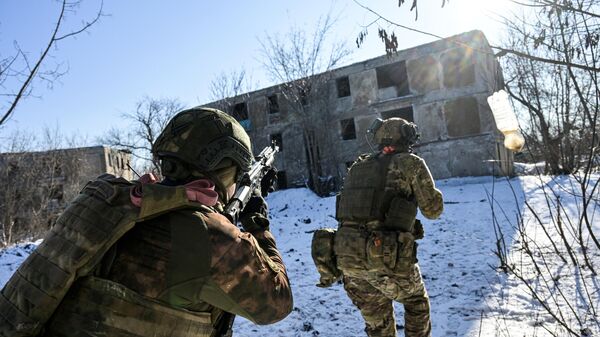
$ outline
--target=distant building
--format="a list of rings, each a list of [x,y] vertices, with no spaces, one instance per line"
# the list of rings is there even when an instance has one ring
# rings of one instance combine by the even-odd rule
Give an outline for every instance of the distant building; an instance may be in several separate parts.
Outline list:
[[[323,165],[323,175],[335,176],[338,183],[359,154],[372,151],[365,138],[366,131],[375,118],[402,117],[419,125],[421,140],[414,148],[415,152],[426,160],[435,179],[454,177],[512,173],[513,155],[503,147],[502,136],[497,130],[486,98],[503,87],[502,71],[483,33],[479,31],[472,31],[401,51],[391,56],[383,56],[332,70],[328,93],[331,101],[327,122],[322,127],[322,132],[334,133],[334,140],[319,150]],[[283,146],[276,163],[280,173],[280,186],[300,184],[307,179],[306,150],[303,144],[303,136],[280,93],[280,86],[274,86],[232,98],[235,102],[230,112],[248,131],[257,152],[273,139]],[[206,106],[219,106],[214,102]]]
[[[71,200],[76,196],[86,183],[104,173],[109,173],[129,179],[134,179],[130,167],[131,153],[127,151],[117,150],[102,146],[91,147],[64,149],[40,152],[6,153],[0,153],[0,185],[2,189],[0,193],[0,234],[6,236],[8,231],[19,240],[25,236],[45,231]]]

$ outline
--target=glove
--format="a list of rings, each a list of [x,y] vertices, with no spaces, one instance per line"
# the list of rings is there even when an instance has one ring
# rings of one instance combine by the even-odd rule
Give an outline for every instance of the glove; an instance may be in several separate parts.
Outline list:
[[[415,240],[419,240],[424,238],[424,229],[422,224],[420,220],[419,219],[415,219],[414,227],[412,235],[413,234],[415,238]]]
[[[277,172],[275,169],[271,168],[265,173],[261,181],[261,196],[266,197],[269,193],[274,191],[274,185],[277,180]]]
[[[245,207],[241,212],[239,218],[240,222],[242,226],[246,232],[251,232],[269,230],[269,221],[267,217],[268,207],[267,203],[260,195],[254,194],[249,200]]]

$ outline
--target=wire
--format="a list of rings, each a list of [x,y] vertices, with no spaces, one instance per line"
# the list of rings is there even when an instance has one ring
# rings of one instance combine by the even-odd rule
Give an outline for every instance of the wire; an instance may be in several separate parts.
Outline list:
[[[474,51],[494,56],[496,55],[492,52],[483,50],[472,46],[467,43],[457,40],[451,37],[445,38],[439,35],[407,26],[399,24],[388,19],[372,9],[362,4],[357,0],[353,0],[357,5],[366,10],[377,16],[378,18],[368,25],[366,28],[375,23],[380,19],[383,20],[389,24],[400,28],[414,32],[433,37],[443,40],[447,40],[461,46],[466,47]]]
[[[368,136],[371,133],[367,131],[365,134],[365,138],[367,143],[371,149],[372,152],[376,152]]]

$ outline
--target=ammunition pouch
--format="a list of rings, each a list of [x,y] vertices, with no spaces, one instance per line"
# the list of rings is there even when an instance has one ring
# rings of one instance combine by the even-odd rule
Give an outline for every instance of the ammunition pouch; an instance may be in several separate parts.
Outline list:
[[[341,279],[342,273],[337,267],[336,258],[334,250],[334,245],[336,230],[327,228],[325,229],[317,229],[313,235],[311,247],[311,254],[314,262],[320,275],[320,283],[316,285],[319,287],[328,287],[337,281]]]
[[[388,270],[397,271],[406,270],[416,262],[416,249],[414,237],[411,233],[386,231],[372,231],[368,240],[366,249],[367,253],[367,264],[370,269],[386,271]]]
[[[368,240],[366,248],[367,254],[367,262],[370,269],[375,269],[379,270],[387,268],[394,269],[396,265],[398,248],[397,235],[399,233],[384,231],[372,231]]]
[[[414,234],[396,231],[369,231],[364,229],[359,226],[341,226],[336,236],[334,249],[337,257],[337,267],[343,271],[350,270],[391,272],[404,271],[408,269],[417,262],[416,255],[416,246]]]
[[[367,270],[366,246],[368,235],[366,231],[353,226],[341,226],[338,230],[335,238],[334,251],[337,257],[337,265],[342,271],[347,270]]]

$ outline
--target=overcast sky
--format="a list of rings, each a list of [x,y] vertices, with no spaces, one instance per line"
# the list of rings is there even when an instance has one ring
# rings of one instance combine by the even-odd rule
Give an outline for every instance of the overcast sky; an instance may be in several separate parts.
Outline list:
[[[351,0],[326,1],[320,0],[201,1],[196,0],[163,1],[153,0],[104,0],[104,10],[109,16],[104,17],[86,33],[60,42],[47,61],[48,66],[62,65],[68,71],[50,90],[44,83],[36,83],[34,97],[22,101],[8,125],[0,131],[0,139],[18,128],[38,132],[46,126],[53,127],[58,125],[64,133],[86,135],[92,140],[120,121],[120,114],[134,108],[136,102],[145,96],[160,98],[178,98],[188,107],[209,101],[209,82],[220,73],[245,68],[259,88],[272,85],[261,64],[261,55],[257,39],[269,34],[283,34],[295,25],[311,31],[319,17],[331,10],[339,17],[334,34],[335,39],[347,41],[354,53],[346,63],[351,63],[382,55],[384,50],[375,29],[371,29],[367,43],[360,49],[356,49],[354,42],[363,25],[373,22],[374,17]],[[414,12],[409,12],[410,0],[398,9],[398,0],[361,1],[399,23],[446,37],[475,29],[481,29],[492,43],[500,41],[502,25],[497,21],[498,15],[507,15],[513,8],[508,0],[452,0],[442,9],[442,0],[419,0],[419,19],[415,21]],[[50,30],[59,13],[59,2],[51,0],[0,0],[0,57],[14,54],[14,40],[35,59],[50,36]],[[79,11],[69,16],[65,32],[91,18],[101,1],[84,0]],[[395,28],[402,49],[433,41],[432,37]]]

